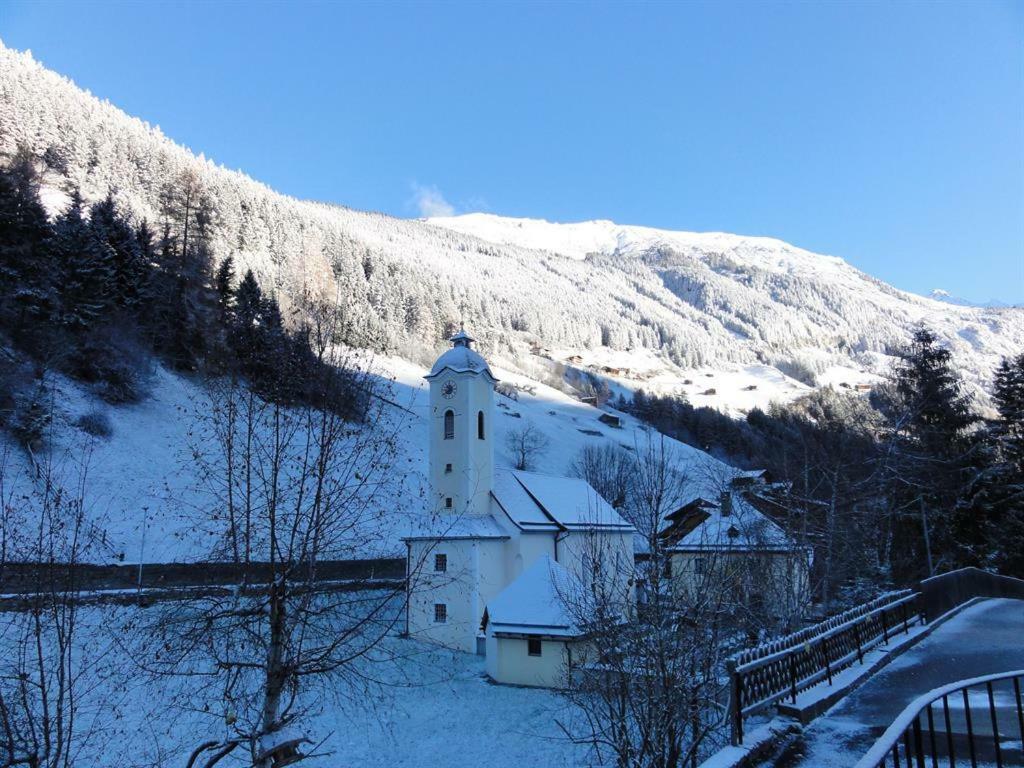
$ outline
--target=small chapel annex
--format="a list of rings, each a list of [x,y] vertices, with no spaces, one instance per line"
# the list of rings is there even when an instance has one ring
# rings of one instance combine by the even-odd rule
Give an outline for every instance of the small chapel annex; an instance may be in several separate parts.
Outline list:
[[[483,357],[471,347],[474,340],[461,329],[425,378],[429,383],[429,475],[433,516],[427,529],[406,538],[409,578],[406,625],[408,635],[460,650],[485,654],[487,674],[497,682],[550,687],[563,685],[568,661],[583,632],[572,608],[572,595],[599,592],[621,596],[624,611],[628,610],[632,591],[634,530],[585,480],[498,468],[494,464],[494,396],[496,380]]]

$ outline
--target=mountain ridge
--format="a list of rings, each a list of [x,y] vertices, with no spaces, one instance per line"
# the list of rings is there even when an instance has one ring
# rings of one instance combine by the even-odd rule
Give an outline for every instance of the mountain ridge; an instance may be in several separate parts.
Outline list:
[[[449,220],[411,220],[283,195],[238,171],[231,171],[165,137],[159,129],[78,88],[70,80],[0,43],[0,159],[24,148],[47,165],[46,186],[52,198],[75,188],[90,202],[114,190],[119,203],[139,217],[159,222],[161,193],[185,173],[198,175],[217,215],[211,245],[215,261],[232,254],[240,270],[251,269],[287,310],[290,297],[306,292],[342,302],[355,326],[352,343],[392,351],[422,363],[439,349],[450,326],[464,320],[484,342],[484,351],[526,371],[530,347],[538,345],[600,358],[631,352],[649,351],[679,381],[692,369],[764,365],[811,383],[827,380],[836,367],[876,375],[889,365],[888,350],[906,340],[915,325],[928,323],[950,349],[976,393],[982,391],[999,359],[1024,347],[1024,310],[960,307],[909,294],[855,269],[839,257],[818,255],[776,239],[717,233],[681,233],[602,221],[565,225],[476,214]]]

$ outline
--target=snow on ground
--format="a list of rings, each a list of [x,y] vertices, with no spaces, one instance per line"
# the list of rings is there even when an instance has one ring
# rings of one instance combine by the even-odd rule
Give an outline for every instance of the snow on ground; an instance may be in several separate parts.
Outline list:
[[[608,220],[599,220],[570,223],[555,223],[544,220],[505,217],[482,213],[472,213],[459,216],[428,218],[428,223],[498,243],[548,251],[581,259],[589,254],[622,252],[637,253],[661,246],[669,246],[684,252],[730,252],[742,254],[746,261],[766,270],[797,273],[803,271],[818,273],[825,271],[838,273],[852,269],[841,258],[815,254],[773,238],[744,236],[725,233],[703,233],[672,231],[640,226],[620,225]]]
[[[91,521],[104,538],[101,559],[114,562],[179,562],[205,558],[214,542],[197,523],[214,502],[197,478],[192,453],[205,431],[203,419],[209,408],[209,392],[200,381],[156,367],[149,376],[149,394],[138,404],[110,406],[88,388],[63,377],[55,378],[54,416],[47,455],[70,487],[86,463],[85,498]],[[513,462],[505,447],[505,436],[530,423],[546,435],[551,446],[536,462],[535,471],[557,475],[569,475],[573,461],[586,445],[618,444],[628,451],[644,447],[648,439],[648,429],[634,418],[621,413],[622,428],[609,427],[597,420],[604,411],[580,402],[561,391],[499,366],[491,366],[499,379],[523,387],[517,401],[497,394],[494,425],[496,465],[512,468]],[[400,556],[405,552],[400,538],[411,530],[413,519],[426,513],[429,405],[425,368],[396,357],[378,357],[372,364],[389,389],[385,395],[391,404],[383,410],[378,429],[401,429],[393,469],[399,487],[388,498],[389,510],[373,531],[366,531],[365,557]],[[18,485],[18,495],[26,495],[33,484],[28,456],[8,441],[7,478]],[[724,469],[724,465],[693,448],[671,440],[667,442],[685,464],[700,464],[705,473]],[[113,431],[107,438],[91,437],[76,424],[83,415],[95,412],[107,415]]]
[[[538,460],[534,470],[542,473],[562,476],[570,474],[573,461],[586,446],[616,444],[627,450],[642,449],[648,439],[649,429],[637,419],[609,408],[603,410],[581,402],[559,390],[496,364],[490,364],[491,370],[500,381],[528,389],[520,389],[517,400],[496,394],[495,423],[495,460],[498,467],[514,467],[514,461],[505,446],[506,435],[531,423],[549,439],[550,447]],[[415,457],[425,478],[427,469],[427,437],[429,402],[429,390],[423,378],[427,370],[398,358],[378,359],[379,366],[399,385],[399,401],[411,409],[417,418],[408,425],[408,449],[410,457]],[[726,467],[703,452],[666,437],[668,444],[682,463],[702,465],[710,471]],[[620,417],[621,428],[610,427],[597,420],[604,412],[611,412]]]
[[[360,766],[364,768],[476,768],[484,761],[494,768],[595,766],[584,748],[569,743],[556,722],[570,717],[565,700],[553,691],[491,684],[484,675],[484,658],[392,636],[367,658],[352,662],[359,675],[345,681],[335,680],[300,729],[321,746],[323,756],[303,763],[313,768]],[[229,736],[223,716],[232,707],[221,698],[219,690],[203,690],[203,679],[149,678],[143,671],[146,623],[155,619],[158,608],[86,608],[79,612],[79,639],[82,644],[81,663],[87,664],[78,721],[82,733],[92,732],[91,740],[77,756],[77,764],[105,768],[151,765],[184,766],[190,751],[203,742]],[[248,764],[234,756],[222,765],[239,766]],[[11,639],[7,632],[0,631],[0,649]]]
[[[740,419],[755,408],[766,410],[773,403],[787,403],[810,392],[810,386],[784,374],[776,367],[760,364],[726,364],[695,369],[680,368],[651,349],[619,350],[600,346],[592,350],[577,351],[560,349],[543,351],[540,357],[590,373],[606,381],[615,396],[622,394],[627,400],[638,390],[661,395],[683,396],[695,406],[712,408]],[[854,369],[836,366],[818,376],[817,384],[838,386],[845,381],[852,387],[859,383],[878,380],[877,376]]]

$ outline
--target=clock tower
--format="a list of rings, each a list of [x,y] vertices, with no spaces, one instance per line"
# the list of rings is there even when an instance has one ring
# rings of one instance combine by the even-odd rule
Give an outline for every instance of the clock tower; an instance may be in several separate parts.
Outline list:
[[[430,384],[429,455],[431,489],[436,508],[444,512],[478,515],[489,514],[493,475],[494,437],[493,422],[495,378],[481,355],[471,348],[474,340],[461,328],[451,339],[452,347],[439,357],[426,377]]]

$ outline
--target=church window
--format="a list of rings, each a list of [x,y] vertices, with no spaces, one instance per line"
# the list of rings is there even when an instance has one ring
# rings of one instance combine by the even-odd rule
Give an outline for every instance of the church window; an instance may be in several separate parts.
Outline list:
[[[447,572],[447,554],[435,554],[435,558],[434,567],[435,572]]]
[[[539,657],[542,655],[542,641],[538,638],[528,638],[528,656]]]
[[[478,439],[483,440],[485,439],[484,416],[483,411],[479,411],[477,420],[478,432]]]
[[[446,604],[434,604],[434,619],[435,623],[446,623],[447,619],[447,608]]]
[[[451,473],[452,471],[452,464],[448,462],[445,466],[445,473]]]
[[[445,502],[445,507],[449,509],[453,508],[453,501],[452,497],[446,497]]]
[[[454,439],[455,428],[454,417],[454,412],[450,409],[444,412],[444,439],[449,440]]]
[[[696,575],[704,575],[706,572],[706,563],[704,558],[694,558],[694,567]]]

